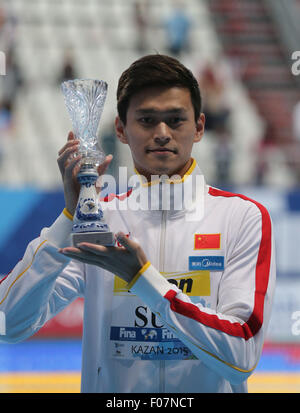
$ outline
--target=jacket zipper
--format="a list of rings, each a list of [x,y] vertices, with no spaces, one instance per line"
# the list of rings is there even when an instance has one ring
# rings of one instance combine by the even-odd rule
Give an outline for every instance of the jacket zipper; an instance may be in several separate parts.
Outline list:
[[[168,211],[164,210],[162,211],[161,226],[160,243],[159,258],[159,271],[164,272],[165,270],[165,250],[166,230],[167,212]],[[159,392],[161,393],[165,393],[165,360],[160,360],[159,369]]]

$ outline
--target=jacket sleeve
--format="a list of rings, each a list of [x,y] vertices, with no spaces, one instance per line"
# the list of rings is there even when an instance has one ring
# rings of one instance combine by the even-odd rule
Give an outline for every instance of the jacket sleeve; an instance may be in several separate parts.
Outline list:
[[[252,207],[241,225],[238,237],[227,261],[219,286],[217,307],[215,310],[205,307],[200,303],[193,303],[190,298],[174,285],[169,283],[148,261],[128,286],[131,292],[139,296],[165,323],[168,328],[175,333],[180,340],[187,345],[196,357],[233,384],[239,384],[248,378],[257,365],[262,349],[264,337],[270,316],[272,300],[275,283],[275,266],[274,245],[271,220],[265,208]]]
[[[5,327],[1,330],[0,342],[15,342],[23,340],[35,333],[51,318],[65,307],[72,301],[83,294],[84,286],[84,273],[82,264],[75,263],[58,252],[58,248],[70,245],[70,233],[72,226],[72,222],[63,212],[49,228],[44,228],[38,238],[30,242],[23,257],[8,275],[0,283],[0,304],[1,320],[5,322]]]

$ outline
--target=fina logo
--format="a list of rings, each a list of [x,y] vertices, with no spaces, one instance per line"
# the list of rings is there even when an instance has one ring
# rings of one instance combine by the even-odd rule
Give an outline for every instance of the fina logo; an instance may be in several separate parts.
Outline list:
[[[142,332],[141,330],[143,337],[144,335],[145,340],[149,340],[148,339],[152,340],[157,338],[157,332],[154,330],[150,330],[149,333],[147,329],[142,329]]]

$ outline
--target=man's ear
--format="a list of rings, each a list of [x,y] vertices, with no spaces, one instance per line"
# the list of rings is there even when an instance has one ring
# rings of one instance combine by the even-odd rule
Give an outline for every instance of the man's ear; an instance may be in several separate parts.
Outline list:
[[[121,142],[125,144],[128,144],[128,142],[125,131],[125,126],[124,124],[119,117],[118,115],[115,120],[115,129],[117,137],[120,141]]]
[[[202,138],[204,134],[205,126],[205,117],[204,113],[201,113],[196,123],[196,131],[194,139],[194,142],[199,142]]]

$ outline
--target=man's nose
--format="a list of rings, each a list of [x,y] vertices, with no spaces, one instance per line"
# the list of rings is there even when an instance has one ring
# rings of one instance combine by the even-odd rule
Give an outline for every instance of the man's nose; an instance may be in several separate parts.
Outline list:
[[[164,145],[168,143],[171,139],[170,131],[166,123],[162,122],[160,122],[155,129],[154,138],[155,143],[159,144],[160,145]]]

